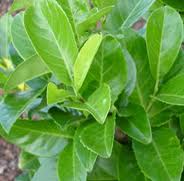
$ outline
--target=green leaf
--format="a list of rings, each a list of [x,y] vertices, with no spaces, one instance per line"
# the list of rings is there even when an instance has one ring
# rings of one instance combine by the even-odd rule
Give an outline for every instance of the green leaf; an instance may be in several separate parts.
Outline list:
[[[118,0],[117,4],[116,5],[113,9],[110,15],[108,16],[106,24],[106,28],[111,32],[113,33],[117,33],[121,30],[131,27],[142,15],[144,15],[154,2],[156,0],[135,0],[131,1],[127,0]]]
[[[99,50],[92,64],[82,88],[81,87],[81,92],[84,97],[88,96],[96,89],[101,85],[105,83],[109,85],[111,89],[111,98],[113,104],[117,99],[119,95],[123,90],[125,87],[127,79],[127,68],[125,59],[124,55],[122,51],[121,45],[114,37],[110,36],[106,36],[103,40],[103,41]]]
[[[121,148],[121,150],[119,156],[118,173],[118,177],[120,181],[144,181],[145,179],[144,175],[143,174],[139,168],[136,161],[134,154],[132,150],[126,146],[122,145]]]
[[[37,55],[36,51],[35,51],[27,34],[24,25],[24,18],[22,13],[17,15],[16,15],[13,20],[11,27],[11,32],[12,42],[19,55],[25,60],[26,60],[36,55]]]
[[[31,181],[31,175],[30,177],[29,173],[25,172],[25,174],[23,171],[23,173],[15,178],[15,181]]]
[[[184,2],[180,0],[160,0],[163,2],[176,9],[183,12],[184,10]]]
[[[87,101],[83,103],[79,102],[70,102],[64,105],[64,106],[79,110],[86,111],[91,114],[93,115],[93,116],[96,120],[98,122],[101,124],[103,124],[105,121],[107,116],[110,109],[111,103],[110,89],[108,85],[104,84],[96,90],[88,99]]]
[[[87,30],[92,26],[96,24],[98,20],[107,14],[112,10],[113,6],[108,6],[106,7],[105,7],[101,9],[100,9],[96,12],[93,13],[88,17],[82,21],[77,24],[77,31],[80,33],[78,34],[82,34],[85,31]]]
[[[27,0],[14,0],[12,5],[11,6],[10,11],[9,9],[10,13],[14,12],[18,10],[21,10],[27,8],[32,5],[34,0],[31,1]]]
[[[107,0],[109,1],[103,0],[92,0],[93,4],[98,7],[103,8],[109,6],[115,5],[116,1],[117,0]]]
[[[99,157],[96,162],[93,170],[90,174],[89,172],[88,179],[90,181],[109,181],[114,181],[118,179],[118,169],[119,155],[121,151],[121,145],[116,142],[114,142],[112,153],[110,158],[101,158]]]
[[[39,2],[34,6],[29,8],[26,12],[24,18],[25,27],[28,34],[36,50],[52,72],[53,72],[60,81],[68,85],[71,85],[73,72],[73,65],[77,56],[78,52],[77,46],[75,40],[73,31],[68,19],[65,13],[59,5],[55,1],[49,0],[43,0]]]
[[[100,124],[95,122],[90,124],[84,128],[80,135],[81,143],[91,151],[101,156],[102,157],[107,158],[111,156],[111,155],[113,144],[115,129],[115,117],[113,116],[108,116],[106,122],[102,125]]]
[[[58,89],[56,85],[52,83],[49,83],[47,89],[47,104],[53,104],[63,102],[68,98],[72,96],[72,94],[67,91],[63,89]]]
[[[9,56],[9,31],[12,18],[10,15],[6,14],[4,15],[0,18],[0,36],[1,34],[0,39],[0,58],[8,58]]]
[[[58,177],[56,173],[56,169],[57,161],[55,158],[49,158],[51,159],[46,159],[42,164],[34,176],[31,181],[43,181],[41,180],[46,181],[58,181]]]
[[[164,84],[161,88],[161,89],[158,94],[155,98],[165,103],[173,105],[178,105],[183,106],[184,104],[184,88],[183,84],[184,80],[184,74],[181,74],[173,78]]]
[[[59,176],[59,180],[61,181],[65,180],[66,181],[86,181],[87,174],[85,169],[79,159],[76,153],[75,147],[74,147],[73,143],[70,143],[61,153],[59,157],[59,159],[58,163],[57,170]]]
[[[183,23],[181,18],[179,14],[173,9],[170,7],[166,6],[161,8],[160,8],[153,13],[150,17],[148,21],[146,35],[147,46],[149,59],[150,66],[152,75],[157,81],[164,76],[168,72],[175,61],[179,52],[183,38]]]
[[[20,155],[19,156],[19,168],[22,170],[33,171],[33,174],[40,166],[40,164],[37,157],[36,156],[23,151],[22,151]]]
[[[71,130],[62,130],[52,121],[51,120],[47,121],[40,121],[18,120],[13,126],[9,134],[5,133],[3,129],[1,127],[0,130],[0,135],[1,135],[7,140],[17,145],[24,150],[29,153],[39,156],[46,157],[53,156],[57,154],[64,149],[64,148],[68,143],[68,139],[72,139],[73,135],[73,131]]]
[[[97,52],[102,40],[102,35],[96,34],[92,36],[91,36],[84,45],[80,51],[76,60],[74,67],[74,82],[76,90],[78,91],[81,87],[84,81],[89,70],[95,55],[96,55]]]
[[[9,77],[4,87],[5,90],[10,90],[18,86],[19,84],[24,83],[35,78],[45,74],[49,73],[50,71],[47,67],[37,55],[31,57],[30,58],[23,62],[19,65],[18,65],[14,71]]]
[[[173,115],[173,111],[171,109],[171,105],[165,104],[159,101],[154,101],[154,102],[149,112],[149,116],[150,122],[152,127],[159,127],[167,123],[171,120]]]
[[[97,157],[97,154],[96,154],[92,152],[88,149],[83,146],[80,140],[80,135],[83,130],[86,127],[84,126],[80,126],[77,130],[75,134],[74,140],[74,144],[76,151],[77,155],[79,158],[79,159],[85,168],[88,172],[92,171],[94,165]]]
[[[125,44],[125,45],[132,57],[136,65],[137,72],[137,76],[136,87],[132,95],[131,96],[131,101],[135,103],[139,104],[146,109],[147,106],[150,100],[150,96],[153,92],[154,86],[155,81],[154,80],[152,77],[149,66],[149,62],[147,53],[146,44],[146,43],[143,37],[142,37],[132,30],[130,29],[127,30],[123,32],[124,36],[123,40]],[[132,70],[128,71],[131,72],[132,72]]]
[[[144,145],[138,142],[134,141],[133,143],[133,147],[136,157],[137,162],[138,160],[138,164],[143,172],[144,172],[146,176],[152,180],[166,181],[180,181],[182,171],[183,171],[184,156],[183,151],[180,145],[179,141],[172,131],[166,128],[159,128],[161,129],[154,130],[153,133],[153,139],[151,143],[147,145]]]
[[[44,89],[43,88],[39,90],[32,90],[24,92],[21,92],[13,94],[8,95],[1,101],[0,106],[0,111],[1,109],[0,116],[0,122],[1,126],[5,129],[6,132],[9,132],[11,128],[15,122],[27,107],[29,105],[42,93]]]
[[[148,116],[144,109],[139,105],[134,104],[130,103],[127,107],[121,109],[121,113],[120,113],[123,117],[118,119],[118,123],[117,123],[120,128],[131,137],[136,140],[144,144],[147,144],[151,142],[152,138],[151,128],[149,118],[148,120]]]

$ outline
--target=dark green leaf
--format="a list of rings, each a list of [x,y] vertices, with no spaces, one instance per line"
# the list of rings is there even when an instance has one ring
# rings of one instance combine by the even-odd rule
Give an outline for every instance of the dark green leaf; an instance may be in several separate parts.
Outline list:
[[[121,44],[114,38],[110,36],[106,36],[103,41],[95,59],[92,64],[88,74],[85,81],[84,80],[84,85],[81,90],[84,96],[88,96],[97,88],[104,83],[108,84],[110,86],[111,90],[111,98],[113,103],[114,103],[118,96],[123,90],[126,84],[127,74],[127,69],[124,55],[121,48]]]
[[[32,90],[24,92],[21,92],[13,94],[8,95],[1,101],[0,106],[0,111],[1,109],[0,116],[0,123],[7,133],[8,132],[9,132],[14,123],[19,117],[27,107],[30,104],[42,93],[44,89],[43,88],[39,90]]]
[[[135,0],[131,1],[127,0],[118,0],[117,4],[116,5],[113,9],[111,14],[108,16],[106,26],[109,31],[115,33],[123,29],[128,28],[131,26],[147,11],[154,2],[156,0]]]
[[[74,147],[73,143],[70,143],[63,151],[60,155],[57,168],[58,173],[59,177],[59,180],[61,181],[65,180],[66,181],[86,181],[87,174],[85,169],[79,159],[76,153],[75,147]]]
[[[106,157],[104,158],[110,157],[112,150],[114,137],[115,127],[115,120],[114,116],[108,116],[106,122],[102,125],[100,124],[95,122],[90,124],[84,128],[80,135],[80,138],[83,145],[88,149],[93,152],[101,156],[102,157]]]
[[[147,113],[145,111],[140,105],[133,104],[129,104],[126,108],[123,108],[122,107],[120,115],[121,113],[123,117],[118,119],[118,123],[117,123],[120,128],[131,137],[136,140],[144,144],[147,144],[151,142],[152,138],[151,128]]]
[[[160,92],[159,90],[159,94],[156,97],[158,100],[168,104],[175,105],[184,105],[184,83],[183,85],[184,79],[184,74],[181,74],[173,78],[167,82],[162,86]]]
[[[52,156],[57,154],[64,149],[64,148],[68,143],[68,139],[72,139],[73,135],[73,131],[71,130],[62,130],[52,121],[40,121],[18,120],[14,125],[11,130],[9,134],[5,133],[1,127],[0,130],[0,135],[1,135],[6,139],[15,144],[16,144],[21,147],[25,151],[38,156],[45,156],[47,157]]]
[[[159,128],[161,129],[154,130],[153,133],[153,139],[151,143],[147,145],[144,145],[138,142],[134,141],[133,143],[133,147],[136,157],[136,159],[141,169],[145,174],[147,176],[152,180],[166,181],[180,181],[182,171],[183,171],[184,156],[183,151],[180,146],[179,140],[177,138],[173,133],[172,131],[166,128]]]
[[[80,126],[77,130],[75,134],[74,141],[74,143],[77,155],[79,158],[79,159],[85,168],[87,172],[92,171],[94,165],[97,157],[97,155],[89,150],[90,149],[85,148],[80,141],[80,135],[84,128],[85,130],[85,127],[84,126]]]
[[[177,57],[183,38],[183,23],[181,18],[179,14],[175,10],[170,7],[166,6],[158,9],[151,15],[148,21],[146,35],[147,46],[149,59],[150,66],[153,77],[158,81],[161,78],[169,71],[171,67],[174,63]]]

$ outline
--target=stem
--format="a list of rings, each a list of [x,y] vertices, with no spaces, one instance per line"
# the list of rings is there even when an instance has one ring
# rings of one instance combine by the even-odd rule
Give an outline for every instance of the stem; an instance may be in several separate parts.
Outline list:
[[[151,108],[155,100],[154,98],[156,95],[158,91],[159,81],[159,79],[157,79],[155,85],[153,95],[146,109],[146,112],[148,112]]]

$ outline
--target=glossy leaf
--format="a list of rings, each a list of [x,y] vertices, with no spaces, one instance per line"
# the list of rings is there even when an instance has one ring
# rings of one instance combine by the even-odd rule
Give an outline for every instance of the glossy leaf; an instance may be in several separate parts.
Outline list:
[[[74,147],[73,143],[70,143],[61,153],[59,157],[58,165],[57,167],[57,171],[59,176],[59,180],[61,181],[65,180],[66,181],[86,181],[87,174],[85,169],[81,163],[76,153],[75,147]]]
[[[92,0],[93,4],[96,5],[96,6],[101,8],[109,6],[115,5],[116,1],[117,0],[107,0],[109,1],[103,0]]]
[[[90,95],[94,90],[104,83],[108,84],[110,86],[111,90],[111,99],[113,103],[114,103],[118,96],[123,90],[125,87],[127,79],[127,68],[124,54],[123,53],[121,48],[121,44],[114,38],[110,36],[106,36],[103,40],[103,41],[100,48],[90,69],[83,86],[81,90],[82,94],[86,97]]]
[[[147,12],[147,11],[151,6],[154,2],[156,0],[135,0],[131,1],[127,0],[118,0],[117,4],[116,5],[113,9],[110,15],[108,16],[106,26],[109,31],[114,33],[118,33],[120,30],[128,28],[134,24],[143,14]]]
[[[135,181],[141,181],[145,180],[145,178],[143,174],[139,168],[136,162],[136,160],[134,154],[132,150],[126,146],[122,145],[124,146],[121,146],[121,150],[119,156],[118,173],[118,177],[120,181],[130,181],[128,180]]]
[[[12,143],[16,144],[24,150],[29,153],[39,156],[46,157],[53,156],[57,154],[64,149],[64,148],[68,143],[68,139],[72,139],[73,135],[73,131],[71,130],[62,130],[52,121],[40,121],[18,120],[14,125],[11,130],[9,134],[5,133],[1,127],[0,130],[0,135],[1,135]]]
[[[34,90],[12,94],[8,95],[1,101],[0,106],[0,111],[1,109],[0,116],[0,122],[1,126],[5,129],[6,132],[9,132],[11,128],[15,122],[27,107],[30,104],[42,93],[44,89],[40,89],[42,90]]]
[[[57,162],[55,158],[49,158],[51,159],[46,159],[42,164],[34,176],[31,181],[42,181],[40,180],[49,181],[58,181],[58,177],[56,173],[56,168]]]
[[[136,86],[134,91],[132,95],[131,96],[131,100],[135,103],[139,104],[146,109],[147,106],[150,100],[150,96],[153,92],[155,82],[153,78],[152,77],[149,67],[149,63],[146,46],[146,43],[143,37],[142,37],[135,32],[129,29],[125,31],[124,32],[124,37],[122,41],[124,41],[125,45],[132,57],[136,65],[137,72],[136,81]],[[128,71],[131,72],[132,72],[132,70]]]
[[[27,34],[25,29],[24,24],[23,13],[16,15],[13,20],[11,27],[11,35],[13,44],[19,55],[25,60],[26,60],[36,55],[38,55],[37,54],[33,46],[32,45],[30,40]]]
[[[68,98],[72,96],[72,94],[71,94],[67,91],[63,89],[58,89],[56,85],[52,83],[49,83],[47,89],[47,103],[49,104],[53,104],[63,102]]]
[[[104,84],[96,90],[88,99],[87,101],[83,103],[81,102],[70,102],[64,105],[64,106],[79,110],[86,111],[91,114],[93,115],[93,116],[96,120],[98,122],[101,124],[103,124],[105,121],[107,116],[110,109],[111,104],[110,89],[108,85]]]
[[[165,103],[173,105],[184,105],[184,88],[183,84],[184,80],[184,74],[181,74],[173,78],[166,83],[162,86],[160,91],[156,98],[157,99]]]
[[[28,34],[36,50],[52,72],[53,72],[60,81],[66,84],[71,85],[73,70],[73,65],[77,56],[78,51],[73,32],[72,28],[67,17],[65,13],[59,5],[55,1],[49,0],[42,0],[34,6],[29,8],[26,12],[24,18],[24,23]]]
[[[131,137],[136,140],[144,144],[147,144],[151,142],[152,138],[151,128],[147,113],[144,111],[143,107],[140,106],[135,104],[129,104],[126,108],[122,108],[120,114],[123,114],[120,116],[124,116],[121,118],[119,118],[118,123],[117,123],[120,128]]]
[[[80,135],[81,142],[86,148],[95,153],[101,156],[106,158],[110,157],[112,151],[113,143],[115,128],[115,120],[114,116],[109,116],[104,124],[102,125],[98,123],[94,123],[96,122],[90,124],[84,128]]]
[[[17,66],[15,70],[9,77],[5,85],[4,89],[6,90],[10,90],[18,86],[19,84],[24,83],[35,78],[48,73],[51,71],[48,68],[37,55],[31,57]]]
[[[164,180],[172,181],[180,181],[182,171],[183,171],[184,156],[183,151],[180,146],[179,141],[172,131],[166,128],[159,128],[161,129],[154,130],[153,133],[153,139],[151,143],[147,145],[144,145],[135,141],[133,143],[133,147],[136,157],[137,162],[138,160],[138,164],[143,172],[152,180],[166,181]]]
[[[92,171],[94,165],[97,158],[97,154],[96,154],[92,152],[88,149],[84,147],[80,140],[80,135],[84,128],[85,128],[84,126],[80,126],[77,130],[75,134],[74,140],[74,144],[76,151],[76,153],[79,158],[79,159],[85,168],[88,172]]]
[[[179,14],[175,10],[170,7],[166,6],[158,9],[151,15],[148,21],[146,33],[146,37],[148,53],[150,66],[153,77],[158,81],[161,78],[170,70],[176,59],[183,39],[183,23],[181,18]]]
[[[102,40],[102,35],[96,34],[92,36],[91,36],[84,45],[81,49],[76,60],[74,67],[74,81],[75,87],[78,91],[80,89],[84,81],[89,70],[95,55],[96,55],[97,52]]]

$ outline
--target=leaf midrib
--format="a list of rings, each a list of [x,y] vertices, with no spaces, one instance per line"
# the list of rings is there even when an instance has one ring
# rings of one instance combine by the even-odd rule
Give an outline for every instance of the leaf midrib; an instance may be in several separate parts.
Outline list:
[[[153,138],[152,143],[153,147],[157,155],[159,160],[160,160],[161,164],[162,165],[164,170],[165,170],[167,177],[168,175],[169,180],[167,181],[172,181],[172,179],[170,175],[169,176],[169,172],[166,167],[160,153],[154,140]]]

